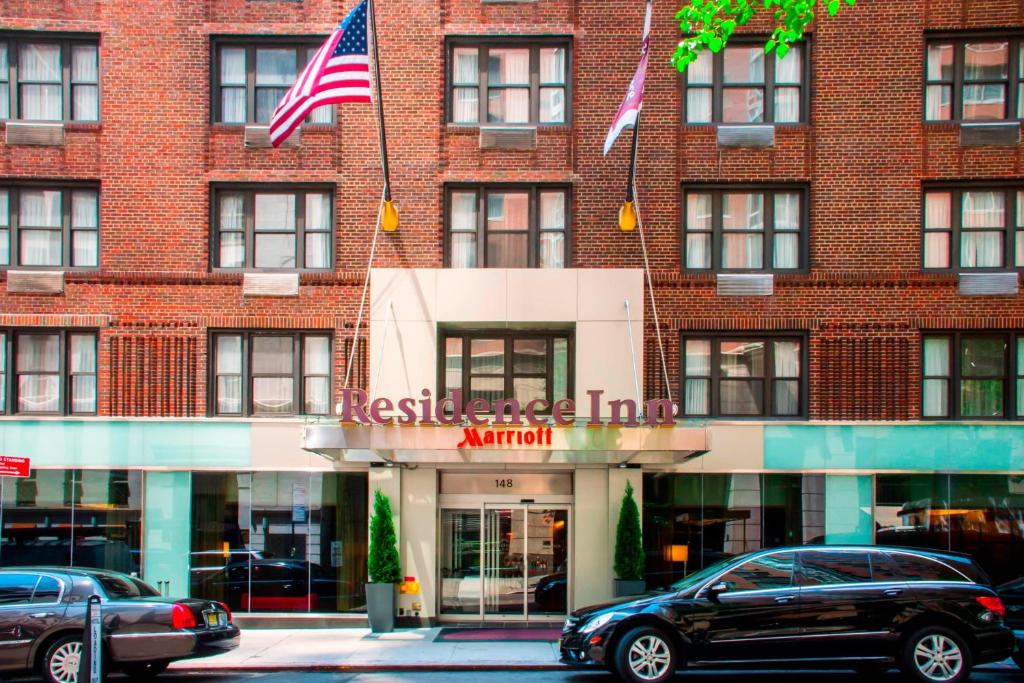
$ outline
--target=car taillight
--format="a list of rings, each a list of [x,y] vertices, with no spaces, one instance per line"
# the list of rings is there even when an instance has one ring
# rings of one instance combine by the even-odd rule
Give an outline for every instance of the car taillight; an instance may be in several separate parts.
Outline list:
[[[172,607],[172,628],[179,629],[195,628],[197,625],[195,617],[191,610],[183,604],[174,604]]]
[[[1000,598],[995,596],[980,596],[975,599],[982,607],[1001,618],[1005,618],[1006,612],[1005,606]]]
[[[229,608],[226,604],[222,602],[218,602],[218,603],[225,613],[227,618],[228,623],[232,623],[232,616],[231,612]]]

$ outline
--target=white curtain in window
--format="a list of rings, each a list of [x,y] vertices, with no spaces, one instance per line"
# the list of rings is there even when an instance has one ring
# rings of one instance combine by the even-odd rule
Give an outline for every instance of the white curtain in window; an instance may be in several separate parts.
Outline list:
[[[795,231],[799,229],[800,221],[800,193],[795,193],[783,192],[774,195],[774,226],[775,230],[788,230]]]
[[[707,123],[711,122],[712,116],[712,88],[697,88],[691,87],[687,89],[686,118],[688,123]]]
[[[452,194],[452,205],[451,228],[454,231],[476,231],[477,227],[477,198],[475,193],[469,192],[456,192]]]
[[[477,194],[470,192],[454,192],[451,196],[450,237],[451,247],[450,262],[452,267],[461,268],[476,267]]]
[[[1002,267],[1003,233],[987,231],[962,232],[961,239],[961,267]]]
[[[9,107],[8,64],[8,57],[7,46],[4,44],[0,46],[0,120],[9,118],[10,114]]]
[[[565,60],[566,52],[564,48],[542,48],[540,51],[540,70],[539,77],[541,82],[548,84],[565,83]]]
[[[971,191],[963,193],[963,226],[966,228],[1005,227],[1005,196],[1003,192],[987,191]]]
[[[565,194],[562,192],[542,192],[540,198],[540,230],[563,230],[565,226]]]
[[[697,59],[687,67],[686,74],[688,84],[711,84],[713,81],[713,56],[711,52],[707,50],[702,50],[698,55]]]
[[[323,377],[306,377],[304,381],[304,404],[303,411],[307,414],[324,414],[328,413],[329,393],[330,355],[330,343],[327,337],[305,337],[304,342],[304,375],[323,375]]]
[[[477,48],[456,48],[454,51],[454,68],[453,79],[456,84],[477,84],[479,81],[479,52]]]
[[[19,79],[23,83],[20,91],[21,99],[22,118],[29,120],[59,120],[63,118],[60,45],[32,44],[22,45],[19,54]]]
[[[710,340],[687,340],[685,350],[685,371],[687,378],[685,385],[684,410],[687,415],[703,415],[709,413],[710,401],[709,391],[711,383],[706,379],[689,379],[692,377],[701,378],[710,376],[710,366],[711,344]]]
[[[950,371],[950,360],[949,339],[940,337],[924,339],[924,375],[934,379],[925,379],[923,388],[922,407],[922,415],[928,417],[939,417],[946,416],[948,412],[948,380],[938,378],[948,378]]]
[[[951,209],[952,204],[951,193],[947,192],[930,192],[925,195],[926,228],[931,229],[947,229],[952,226]]]
[[[52,266],[61,264],[61,230],[33,230],[29,228],[46,227],[60,228],[62,222],[61,213],[61,193],[57,191],[32,191],[21,192],[19,215],[21,229],[19,233],[21,264],[26,265]]]
[[[222,92],[222,103],[221,120],[228,123],[243,123],[246,119],[246,66],[245,62],[246,52],[244,48],[223,48],[220,53],[221,71],[221,86],[241,86],[239,87],[223,87]]]
[[[38,190],[26,190],[21,193],[20,198],[19,220],[22,227],[61,227],[61,195],[60,191]]]
[[[72,228],[98,228],[98,197],[96,192],[92,191],[74,191],[72,194]]]
[[[543,268],[565,268],[565,242],[564,233],[560,232],[543,232],[540,236],[540,243],[539,266]]]
[[[217,390],[216,400],[218,413],[229,414],[236,414],[241,412],[241,382],[242,348],[241,337],[237,335],[222,335],[217,337],[215,371],[217,375]]]
[[[779,58],[776,53],[775,62],[775,80],[776,84],[799,84],[802,80],[802,52],[799,46],[795,46],[790,48],[785,57]]]
[[[773,253],[773,267],[777,269],[794,269],[799,267],[799,237],[797,233],[776,233],[774,236]]]
[[[489,80],[492,85],[507,84],[530,84],[530,50],[517,49],[494,49],[490,51]],[[529,90],[522,88],[506,88],[499,90],[492,90],[489,95],[492,101],[488,106],[491,112],[499,121],[513,123],[527,123],[530,119],[530,105]]]
[[[775,122],[782,123],[790,123],[799,122],[800,118],[800,89],[791,87],[777,87],[774,93],[774,112]]]
[[[79,45],[71,47],[71,61],[72,99],[73,119],[81,121],[95,121],[99,119],[98,84],[98,50],[96,46],[84,45]]]
[[[773,343],[773,352],[774,374],[775,378],[795,378],[800,376],[800,342],[796,341],[777,341]]]
[[[96,347],[94,335],[70,335],[70,356],[69,361],[72,375],[71,398],[71,412],[76,413],[91,413],[96,411]],[[75,373],[88,373],[83,375],[75,375]]]
[[[10,261],[9,198],[9,193],[5,190],[0,190],[0,265],[8,265]]]
[[[17,338],[16,369],[18,373],[56,373],[59,369],[59,336],[54,334],[34,335],[22,335]],[[59,384],[56,374],[24,374],[19,377],[18,390],[18,410],[26,412],[56,412],[59,407]]]
[[[475,87],[469,88],[462,87],[453,89],[453,121],[457,123],[476,123],[480,120],[479,103],[479,90]]]
[[[23,44],[19,53],[19,78],[24,82],[41,82],[60,83],[62,79],[61,70],[61,50],[59,45],[41,44]]]

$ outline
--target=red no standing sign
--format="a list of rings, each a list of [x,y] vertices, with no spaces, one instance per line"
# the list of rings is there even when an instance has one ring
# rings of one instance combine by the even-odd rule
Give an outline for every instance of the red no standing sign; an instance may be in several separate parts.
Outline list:
[[[17,477],[24,478],[29,476],[30,470],[30,459],[25,457],[8,456],[0,455],[0,476]]]

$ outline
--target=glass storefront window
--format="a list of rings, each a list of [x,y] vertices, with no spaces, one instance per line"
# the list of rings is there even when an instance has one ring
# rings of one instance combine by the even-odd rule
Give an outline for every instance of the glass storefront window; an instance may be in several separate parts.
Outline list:
[[[644,475],[643,522],[648,587],[668,585],[719,560],[745,552],[766,548],[823,542],[824,533],[824,475],[730,474],[684,474],[650,473]]]
[[[142,472],[126,470],[43,470],[32,470],[30,477],[23,479],[0,479],[2,534],[0,538],[0,566],[58,565],[100,568],[138,575],[141,563]]]
[[[876,503],[875,508],[876,542],[881,545],[894,545],[949,550],[970,554],[988,573],[994,584],[998,585],[1024,576],[1024,475],[879,475],[876,479]]]
[[[223,601],[234,611],[269,612],[344,612],[365,610],[367,531],[367,475],[363,473],[319,473],[233,472],[229,473],[193,473],[192,482],[191,596]]]

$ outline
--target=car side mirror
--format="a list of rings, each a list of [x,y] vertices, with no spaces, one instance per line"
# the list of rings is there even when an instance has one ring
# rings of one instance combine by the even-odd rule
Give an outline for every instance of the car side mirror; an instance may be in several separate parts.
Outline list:
[[[708,590],[708,597],[713,601],[717,601],[720,595],[729,591],[729,585],[725,582],[720,582],[711,586]]]

